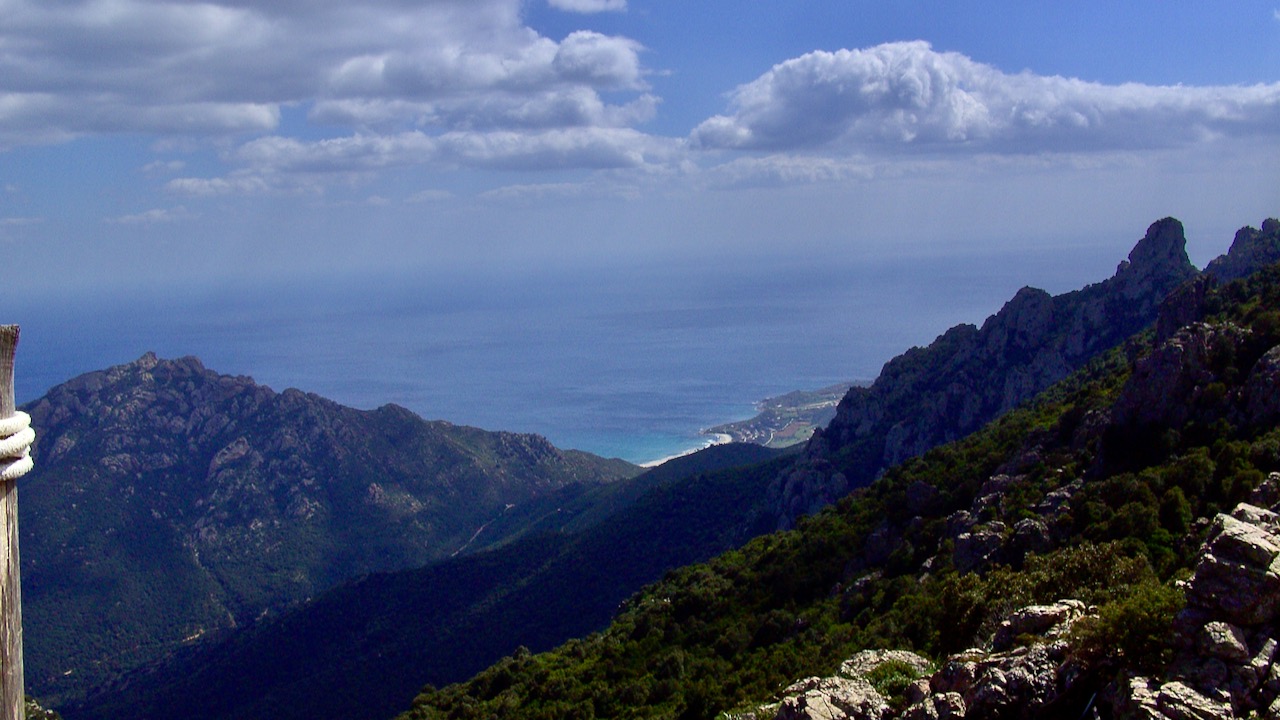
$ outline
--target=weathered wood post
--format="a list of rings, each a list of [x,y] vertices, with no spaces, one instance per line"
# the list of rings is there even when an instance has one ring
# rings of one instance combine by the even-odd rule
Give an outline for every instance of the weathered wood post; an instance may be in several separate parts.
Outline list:
[[[0,675],[0,720],[21,720],[24,716],[24,684],[18,532],[18,516],[16,478],[0,481]],[[19,327],[15,325],[2,325],[0,329],[0,420],[15,416],[14,363]]]

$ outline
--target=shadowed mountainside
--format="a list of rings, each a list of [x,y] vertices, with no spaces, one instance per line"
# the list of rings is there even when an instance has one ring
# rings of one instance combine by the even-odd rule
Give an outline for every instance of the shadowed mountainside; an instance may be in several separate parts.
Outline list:
[[[961,438],[1022,403],[1156,320],[1159,305],[1173,289],[1198,274],[1186,255],[1183,225],[1175,219],[1167,218],[1153,223],[1111,279],[1054,297],[1042,290],[1025,287],[980,327],[964,324],[951,328],[928,347],[912,349],[886,363],[879,377],[869,387],[852,387],[839,404],[834,420],[808,442],[805,460],[776,481],[772,490],[779,527],[789,527],[799,516],[813,512],[874,479],[886,469],[938,445]]]
[[[80,376],[25,407],[39,431],[35,471],[23,481],[22,498],[24,609],[27,625],[27,678],[34,691],[49,697],[89,685],[214,630],[241,625],[363,573],[419,566],[465,548],[478,549],[502,538],[477,532],[510,510],[553,500],[568,487],[606,483],[635,475],[640,469],[627,463],[556,448],[539,436],[492,432],[424,420],[398,405],[364,412],[292,389],[278,393],[247,378],[218,375],[191,358],[164,361],[149,353],[132,363]]]

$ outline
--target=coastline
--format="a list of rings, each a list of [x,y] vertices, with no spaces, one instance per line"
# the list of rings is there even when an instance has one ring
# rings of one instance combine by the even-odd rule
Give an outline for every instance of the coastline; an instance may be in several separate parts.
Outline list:
[[[647,468],[653,468],[675,459],[687,456],[716,445],[731,443],[733,440],[732,436],[724,433],[715,433],[710,439],[703,442],[700,446],[691,448],[676,454],[670,455],[649,461],[637,463],[640,467]]]

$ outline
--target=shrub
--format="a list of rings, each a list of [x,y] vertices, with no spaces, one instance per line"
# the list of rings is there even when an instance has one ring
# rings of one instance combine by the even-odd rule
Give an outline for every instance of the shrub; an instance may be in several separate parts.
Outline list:
[[[910,663],[900,660],[886,660],[867,673],[866,680],[894,707],[906,707],[906,690],[921,676]]]
[[[1173,620],[1185,603],[1182,590],[1149,580],[1134,585],[1128,594],[1099,608],[1098,615],[1081,619],[1071,628],[1070,641],[1075,652],[1083,659],[1095,661],[1123,660],[1125,667],[1141,672],[1156,673],[1171,661],[1172,653],[1171,641]]]

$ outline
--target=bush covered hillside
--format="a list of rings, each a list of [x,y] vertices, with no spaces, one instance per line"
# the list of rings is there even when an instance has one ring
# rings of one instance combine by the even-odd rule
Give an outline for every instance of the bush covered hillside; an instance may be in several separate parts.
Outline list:
[[[1255,537],[1226,515],[1246,500],[1267,507],[1279,501],[1280,436],[1280,266],[1225,284],[1204,275],[1166,301],[1159,324],[979,432],[905,463],[789,531],[765,536],[709,562],[674,571],[630,599],[607,630],[538,656],[520,650],[465,683],[424,690],[400,720],[487,718],[574,718],[847,717],[1080,717],[1092,706],[1106,717],[1149,710],[1147,717],[1177,717],[1172,707],[1205,707],[1223,717],[1275,714],[1273,617],[1264,601],[1256,614],[1213,616],[1213,582],[1239,593],[1270,586],[1266,567],[1241,580],[1198,553],[1203,543]],[[1241,540],[1231,547],[1260,563],[1280,548]],[[1246,505],[1235,514],[1264,529],[1277,517]],[[931,666],[902,657],[860,653],[878,649],[915,651]],[[1054,622],[1029,621],[1016,610],[1041,605]],[[801,714],[826,703],[844,715]],[[857,461],[836,453],[831,462]]]

